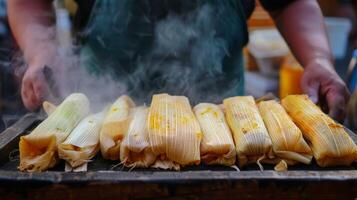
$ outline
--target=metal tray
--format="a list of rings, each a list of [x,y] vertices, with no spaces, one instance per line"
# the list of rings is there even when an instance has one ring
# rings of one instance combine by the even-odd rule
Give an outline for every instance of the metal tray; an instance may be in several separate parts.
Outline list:
[[[351,199],[357,198],[357,165],[355,164],[349,167],[320,168],[316,164],[289,166],[288,172],[275,172],[272,166],[264,165],[265,170],[261,171],[255,166],[251,166],[240,171],[227,167],[203,165],[183,168],[180,172],[149,169],[130,169],[118,167],[112,169],[114,165],[118,163],[102,159],[100,155],[96,156],[92,162],[88,163],[88,172],[64,172],[64,163],[61,163],[53,169],[40,173],[18,172],[17,167],[20,160],[12,158],[18,147],[19,137],[30,132],[42,119],[38,114],[27,114],[12,126],[0,134],[0,196],[11,199],[16,198],[27,197],[35,199],[40,198],[60,199],[74,197],[80,197],[92,199],[106,197],[111,200],[110,195],[119,195],[124,198],[171,198],[175,197],[192,198],[235,199],[238,194],[244,199],[279,197],[284,194],[286,198],[304,198],[311,195],[321,195],[325,199],[336,197],[340,199],[344,197]],[[357,135],[350,133],[355,142],[357,142]],[[43,192],[45,187],[49,192]]]

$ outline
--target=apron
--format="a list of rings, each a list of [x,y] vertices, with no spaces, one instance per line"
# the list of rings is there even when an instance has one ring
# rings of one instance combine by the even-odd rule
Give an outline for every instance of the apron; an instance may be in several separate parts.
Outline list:
[[[242,55],[242,50],[248,39],[246,21],[240,0],[183,0],[179,1],[169,0],[157,0],[153,1],[135,0],[96,0],[91,13],[82,42],[81,54],[84,59],[83,66],[92,74],[96,76],[109,75],[116,79],[118,84],[126,85],[128,95],[132,96],[136,101],[149,103],[152,95],[158,93],[169,93],[173,95],[186,95],[192,103],[205,102],[221,102],[223,98],[244,94],[244,73]],[[155,6],[153,2],[161,2]]]

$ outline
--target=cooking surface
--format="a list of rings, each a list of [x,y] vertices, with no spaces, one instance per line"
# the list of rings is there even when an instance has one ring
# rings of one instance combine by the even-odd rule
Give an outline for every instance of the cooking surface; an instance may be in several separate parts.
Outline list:
[[[264,165],[264,171],[260,171],[257,165],[252,165],[241,169],[241,172],[229,167],[219,166],[208,166],[204,165],[185,167],[179,172],[173,171],[153,169],[138,169],[124,168],[120,165],[118,165],[120,161],[116,161],[104,160],[99,153],[88,165],[88,172],[64,172],[64,160],[54,168],[46,172],[36,173],[20,172],[16,169],[19,164],[18,153],[18,144],[19,136],[27,133],[31,130],[41,121],[40,117],[34,114],[28,114],[0,135],[0,181],[41,182],[54,183],[69,182],[76,183],[97,181],[122,182],[169,182],[173,181],[178,182],[188,182],[214,180],[283,180],[291,181],[295,180],[308,181],[333,180],[350,180],[357,181],[357,165],[356,163],[349,167],[332,167],[324,168],[318,167],[314,160],[310,166],[301,164],[289,167],[288,172],[277,172],[273,170],[274,165]],[[357,135],[351,135],[356,143]]]

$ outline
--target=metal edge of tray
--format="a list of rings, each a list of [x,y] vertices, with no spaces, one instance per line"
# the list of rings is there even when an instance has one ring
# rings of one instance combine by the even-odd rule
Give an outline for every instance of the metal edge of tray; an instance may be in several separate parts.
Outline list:
[[[209,170],[197,171],[171,172],[172,171],[146,172],[133,172],[111,171],[85,172],[52,172],[30,173],[11,171],[6,171],[2,170],[0,173],[0,182],[20,182],[24,183],[28,182],[35,183],[42,183],[46,184],[59,183],[75,184],[99,182],[100,183],[190,183],[212,181],[229,181],[233,182],[242,181],[272,181],[277,182],[292,181],[305,182],[328,181],[349,181],[357,183],[357,170],[323,171],[297,171],[277,172],[270,170],[262,171],[242,171],[238,172],[234,171],[207,171]]]
[[[1,133],[0,134],[0,163],[6,162],[6,161],[9,157],[10,152],[12,152],[18,144],[19,140],[19,137],[24,134],[25,134],[26,129],[27,130],[32,126],[34,126],[36,122],[38,122],[43,119],[39,114],[33,113],[28,113],[21,118],[14,124],[6,129]]]

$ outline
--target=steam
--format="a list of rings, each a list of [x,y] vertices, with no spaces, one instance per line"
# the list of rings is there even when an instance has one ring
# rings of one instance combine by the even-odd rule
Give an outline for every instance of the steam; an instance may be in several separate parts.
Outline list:
[[[94,111],[98,111],[121,95],[126,94],[131,96],[139,103],[149,103],[153,94],[165,92],[174,95],[186,95],[194,105],[199,102],[212,102],[219,103],[222,99],[235,90],[242,80],[226,81],[227,75],[224,71],[222,63],[225,57],[229,55],[229,46],[226,40],[217,35],[218,22],[217,18],[221,17],[222,13],[228,11],[218,6],[212,6],[208,4],[204,4],[193,10],[181,13],[169,12],[167,16],[155,22],[153,30],[153,42],[146,53],[136,57],[127,67],[131,68],[130,73],[123,73],[115,78],[111,72],[96,74],[90,73],[85,66],[89,58],[78,53],[81,47],[70,47],[66,53],[57,53],[49,60],[48,65],[52,69],[56,85],[53,86],[51,99],[57,103],[73,92],[80,92],[86,94],[89,98]],[[118,64],[110,64],[110,60],[105,62],[104,68],[119,68]],[[52,37],[42,39],[55,44]],[[94,27],[90,26],[84,33],[89,34]],[[53,90],[58,90],[61,95],[53,95]],[[103,41],[102,45],[108,45],[108,41]],[[54,27],[48,31],[55,31]],[[111,29],[118,29],[118,27],[111,27]],[[120,49],[123,53],[127,49]]]
[[[166,18],[158,22],[155,27],[154,45],[151,51],[143,60],[138,62],[138,68],[134,75],[136,81],[143,84],[137,84],[136,91],[145,91],[141,96],[136,93],[139,99],[144,99],[149,102],[152,95],[156,93],[167,92],[171,94],[188,96],[193,103],[204,102],[221,102],[222,99],[233,91],[239,83],[236,81],[228,84],[225,82],[226,74],[224,73],[222,64],[225,56],[229,56],[228,45],[225,39],[218,37],[215,29],[218,27],[216,18],[224,12],[221,7],[214,7],[208,4],[205,4],[197,9],[187,13],[181,14],[170,13]],[[149,85],[155,88],[145,87]],[[223,87],[222,83],[226,84]]]
[[[95,75],[90,73],[84,68],[82,63],[86,58],[73,54],[71,55],[67,54],[63,55],[57,55],[59,59],[57,63],[53,64],[57,67],[52,69],[55,75],[54,78],[56,85],[52,88],[52,92],[57,89],[59,96],[54,100],[58,102],[58,97],[62,98],[66,97],[72,93],[77,92],[83,93],[89,98],[93,112],[98,112],[106,106],[112,102],[119,96],[126,93],[126,86],[120,82],[116,82],[109,74],[104,74],[100,76]]]

